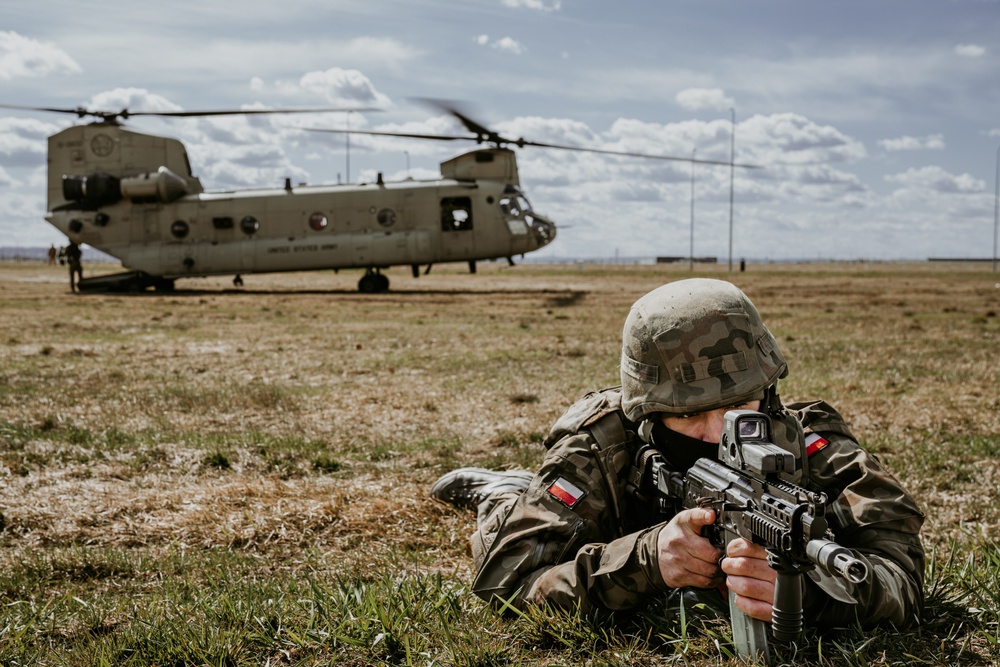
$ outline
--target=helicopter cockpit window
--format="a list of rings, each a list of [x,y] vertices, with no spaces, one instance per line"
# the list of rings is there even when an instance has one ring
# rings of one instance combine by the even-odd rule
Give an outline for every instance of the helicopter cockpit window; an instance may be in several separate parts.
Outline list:
[[[464,231],[473,229],[472,208],[472,203],[470,197],[453,197],[449,198],[442,198],[441,203],[441,218],[443,231]]]
[[[378,211],[377,220],[379,225],[385,228],[391,227],[396,221],[396,213],[391,209],[385,208]]]
[[[516,218],[522,216],[522,214],[531,212],[531,206],[527,199],[519,193],[515,194],[510,193],[507,193],[500,199],[499,204],[501,210],[505,216]]]
[[[260,224],[256,218],[252,216],[246,216],[241,220],[240,225],[241,230],[247,235],[251,235],[255,233],[259,230]]]
[[[312,213],[309,218],[309,226],[315,231],[322,231],[328,226],[329,222],[327,216],[320,212]]]

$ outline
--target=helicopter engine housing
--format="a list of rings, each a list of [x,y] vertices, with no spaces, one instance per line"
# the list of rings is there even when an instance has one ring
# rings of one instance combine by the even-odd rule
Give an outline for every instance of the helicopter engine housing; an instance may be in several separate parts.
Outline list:
[[[161,166],[156,173],[149,173],[121,179],[120,185],[121,195],[128,198],[134,203],[149,202],[169,203],[183,197],[188,191],[186,181],[166,167]]]

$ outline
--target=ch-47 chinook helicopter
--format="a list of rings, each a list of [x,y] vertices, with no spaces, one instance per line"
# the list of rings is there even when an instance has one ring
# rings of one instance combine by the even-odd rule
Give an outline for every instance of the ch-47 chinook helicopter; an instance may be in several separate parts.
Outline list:
[[[132,131],[118,121],[139,116],[199,116],[346,111],[341,109],[146,112],[125,110],[109,112],[0,105],[7,108],[39,110],[97,117],[96,123],[72,126],[48,138],[48,211],[45,219],[76,243],[85,243],[120,260],[128,272],[83,279],[81,290],[173,290],[175,279],[233,274],[238,285],[242,274],[353,268],[365,270],[357,289],[370,293],[388,291],[389,280],[382,270],[395,265],[409,265],[415,278],[438,262],[467,262],[472,273],[481,260],[512,259],[550,244],[556,236],[556,223],[533,211],[521,188],[514,151],[507,146],[530,146],[691,162],[691,159],[555,145],[502,137],[445,103],[432,102],[455,116],[473,135],[458,136],[315,129],[321,131],[449,141],[468,140],[485,145],[440,163],[441,179],[386,182],[380,174],[375,184],[293,185],[287,178],[283,188],[206,191],[191,169],[184,146],[179,140]],[[730,165],[726,162],[694,160],[700,163]]]

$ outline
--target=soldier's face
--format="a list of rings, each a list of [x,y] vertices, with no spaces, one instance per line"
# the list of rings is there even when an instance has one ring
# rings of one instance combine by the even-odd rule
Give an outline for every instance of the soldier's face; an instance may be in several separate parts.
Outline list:
[[[692,438],[707,442],[718,443],[721,437],[724,425],[724,416],[727,411],[736,409],[759,410],[761,400],[754,400],[746,403],[683,416],[665,416],[662,421],[667,428]]]

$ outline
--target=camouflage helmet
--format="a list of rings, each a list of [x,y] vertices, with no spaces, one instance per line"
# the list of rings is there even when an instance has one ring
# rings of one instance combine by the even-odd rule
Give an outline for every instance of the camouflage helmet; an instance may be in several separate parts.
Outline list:
[[[622,407],[629,420],[639,421],[651,413],[686,414],[712,410],[762,398],[765,389],[787,374],[787,365],[773,336],[764,325],[758,311],[742,291],[728,282],[710,279],[687,279],[666,284],[641,297],[632,307],[624,325],[621,363]]]

